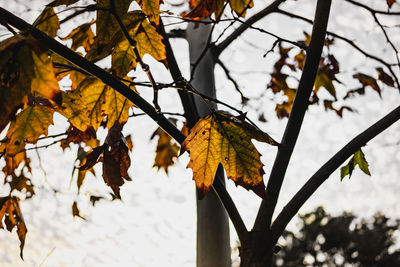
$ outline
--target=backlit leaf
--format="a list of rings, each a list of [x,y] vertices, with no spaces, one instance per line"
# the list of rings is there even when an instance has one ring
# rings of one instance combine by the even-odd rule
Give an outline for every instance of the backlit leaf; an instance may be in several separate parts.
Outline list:
[[[87,116],[90,126],[97,130],[106,115],[108,119],[106,127],[111,128],[117,119],[122,123],[126,122],[129,117],[129,109],[132,105],[130,101],[125,101],[126,98],[116,91],[102,82],[102,81],[92,77],[85,79],[71,95],[74,99],[79,97],[82,105],[86,110],[85,112],[77,113],[81,116]],[[80,127],[70,120],[73,125],[82,131]],[[135,91],[136,93],[135,87],[131,87]],[[72,117],[66,117],[69,119]]]
[[[115,47],[112,53],[112,67],[115,72],[117,76],[122,77],[126,75],[130,70],[135,69],[137,65],[136,58],[134,51],[132,47],[129,43],[128,40],[123,40]]]
[[[82,107],[85,107],[86,111],[82,115],[87,117],[89,121],[89,125],[93,127],[96,131],[97,130],[101,122],[106,114],[106,97],[108,89],[108,86],[103,83],[99,80],[95,78],[88,78],[83,81],[73,93],[74,96],[79,96],[82,103]],[[76,125],[75,125],[78,129],[80,128]]]
[[[48,35],[54,38],[57,34],[57,32],[60,27],[60,22],[57,16],[52,7],[46,7],[40,15],[36,20],[33,25],[34,26],[38,29],[44,32]]]
[[[162,41],[162,35],[158,34],[155,28],[147,21],[143,21],[139,30],[134,39],[136,40],[139,53],[142,56],[147,53],[151,55],[155,59],[159,61],[166,59],[166,55],[165,46]]]
[[[109,87],[109,89],[107,92],[106,96],[107,104],[106,108],[107,122],[107,128],[111,128],[117,120],[121,123],[125,123],[129,118],[129,108],[133,106],[133,104],[117,91]]]
[[[97,0],[97,6],[102,9],[97,10],[96,25],[96,34],[99,45],[107,44],[112,40],[116,32],[120,31],[120,27],[113,14],[108,10],[101,10],[103,9],[107,9],[111,8],[111,0]],[[119,0],[114,2],[115,6],[115,10],[118,15],[121,19],[125,16],[132,1],[133,0]]]
[[[357,164],[361,170],[367,175],[371,175],[369,170],[368,163],[365,158],[365,156],[361,149],[360,149],[356,152],[355,152],[353,156],[345,166],[341,167],[341,181],[347,175],[349,175],[349,179],[350,179],[354,169]]]
[[[333,83],[333,78],[323,69],[319,69],[321,70],[318,70],[315,80],[315,86],[314,91],[317,92],[322,87],[326,89],[332,96],[336,97],[336,91],[335,87]]]
[[[86,50],[84,51],[89,51],[92,44],[93,44],[94,40],[94,34],[92,30],[91,31],[91,26],[94,22],[93,20],[92,22],[83,24],[72,30],[70,34],[62,39],[63,40],[72,39],[72,44],[70,49],[75,50],[81,46]]]
[[[163,0],[136,0],[141,7],[144,13],[149,16],[150,20],[151,21],[157,25],[159,24],[160,8],[160,4],[163,3]]]
[[[229,179],[233,180],[236,184],[252,190],[261,197],[264,197],[264,192],[265,188],[263,180],[263,165],[260,160],[260,154],[251,141],[252,138],[275,145],[277,144],[269,135],[249,126],[240,120],[236,120],[222,112],[217,112],[203,118],[192,128],[190,133],[182,144],[182,151],[190,151],[190,161],[187,167],[193,169],[193,178],[195,181],[201,197],[208,193],[213,182],[218,165],[222,164],[226,172]]]
[[[38,55],[36,53],[32,53],[32,55],[34,62],[32,66],[34,70],[35,76],[32,80],[31,84],[32,90],[33,90],[39,93],[43,96],[49,99],[54,99],[60,95],[60,91],[59,87],[58,82],[55,75],[55,71],[52,64],[51,58],[45,53]]]
[[[0,43],[0,99],[2,99],[2,103],[0,106],[0,131],[2,131],[9,121],[14,118],[16,112],[23,104],[27,103],[28,95],[35,91],[50,99],[56,99],[60,92],[57,80],[54,73],[50,58],[30,39],[17,35],[5,40]]]
[[[27,229],[21,212],[17,198],[8,196],[9,197],[0,197],[0,228],[4,230],[4,223],[7,229],[10,233],[14,227],[17,227],[17,234],[20,241],[20,256],[23,260],[23,251]]]
[[[9,129],[7,133],[7,154],[14,155],[20,152],[25,147],[25,143],[30,143],[35,144],[40,136],[43,134],[47,136],[48,129],[49,125],[53,124],[53,116],[54,110],[48,107],[44,106],[29,106],[17,115],[16,120],[12,122]]]
[[[57,113],[58,112],[68,119],[69,122],[75,127],[81,131],[86,131],[90,124],[90,121],[87,115],[87,108],[85,105],[85,103],[79,95],[70,91],[67,92],[62,92],[62,101],[61,105],[56,108]]]
[[[254,5],[253,0],[230,0],[229,2],[232,9],[233,10],[240,16],[244,17],[246,13],[246,10],[253,7]]]

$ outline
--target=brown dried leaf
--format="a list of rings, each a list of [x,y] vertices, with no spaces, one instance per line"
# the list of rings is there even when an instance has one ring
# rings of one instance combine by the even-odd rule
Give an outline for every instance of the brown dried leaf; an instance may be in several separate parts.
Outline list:
[[[93,151],[92,151],[85,156],[86,160],[85,164],[78,168],[82,171],[87,170],[91,168],[97,163],[100,156],[107,148],[107,146],[106,145],[102,145],[102,146],[94,148]]]
[[[379,67],[380,68],[376,68],[376,69],[378,73],[378,80],[379,80],[385,84],[389,86],[393,87],[395,86],[393,78],[388,74],[381,68]]]
[[[376,79],[368,75],[361,73],[357,73],[353,75],[353,78],[356,78],[362,84],[363,88],[369,86],[376,91],[379,95],[381,98],[381,90],[378,84],[377,83]]]
[[[3,219],[6,226],[7,230],[11,232],[14,227],[17,226],[17,234],[19,238],[20,242],[20,256],[23,260],[23,251],[27,229],[21,212],[17,198],[8,196],[9,197],[0,197],[0,228],[4,230]]]
[[[85,220],[85,218],[81,215],[77,205],[77,203],[78,202],[74,201],[72,207],[72,213],[74,218],[77,217],[81,218],[81,219]]]
[[[160,128],[158,128],[153,134],[151,138],[152,140],[155,136],[159,136],[159,137],[156,150],[156,154],[153,167],[157,167],[158,169],[163,168],[168,175],[168,168],[174,164],[174,159],[178,157],[179,148],[176,144],[172,142],[172,138]]]

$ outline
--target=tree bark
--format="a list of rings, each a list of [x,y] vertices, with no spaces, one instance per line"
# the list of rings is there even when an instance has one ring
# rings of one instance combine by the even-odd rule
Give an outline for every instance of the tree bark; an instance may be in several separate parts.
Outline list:
[[[231,257],[228,217],[215,192],[212,190],[201,200],[197,200],[197,267],[231,267]],[[189,45],[191,68],[195,67],[191,83],[196,90],[205,95],[215,98],[216,94],[214,72],[215,60],[210,50],[207,51],[197,65],[193,66],[199,59],[207,45],[207,40],[211,30],[210,25],[200,24],[189,24],[187,31],[187,38]],[[200,97],[195,97],[195,104],[200,117],[202,117],[210,113],[210,104],[214,109],[216,106],[210,103],[206,104]],[[223,170],[220,165],[216,173],[223,177]]]

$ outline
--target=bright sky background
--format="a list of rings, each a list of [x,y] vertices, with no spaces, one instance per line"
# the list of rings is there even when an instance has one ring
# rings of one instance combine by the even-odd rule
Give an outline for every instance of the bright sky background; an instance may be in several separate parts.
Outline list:
[[[126,134],[132,134],[135,147],[129,172],[134,181],[126,183],[121,189],[122,201],[100,201],[92,208],[87,195],[76,196],[75,183],[69,188],[71,174],[76,151],[63,151],[56,146],[40,152],[41,166],[35,152],[31,152],[34,184],[38,186],[35,198],[22,202],[21,207],[28,230],[24,252],[25,262],[19,258],[19,242],[15,232],[0,231],[0,266],[11,267],[46,266],[75,266],[111,266],[115,267],[130,266],[195,266],[195,198],[191,170],[186,170],[187,154],[181,156],[167,176],[161,171],[152,168],[157,140],[149,140],[156,127],[153,121],[145,117],[136,117],[123,127]],[[343,119],[339,119],[333,112],[324,112],[322,106],[312,106],[306,116],[299,139],[286,176],[277,209],[278,211],[313,173],[339,149],[353,137],[398,105],[400,97],[395,89],[384,87],[381,99],[368,87],[366,95],[350,101],[358,113],[345,113]],[[335,172],[330,178],[304,206],[301,211],[306,212],[322,204],[330,213],[337,214],[345,210],[364,216],[370,216],[379,210],[392,217],[400,218],[399,194],[400,188],[400,145],[393,145],[400,141],[400,126],[398,122],[363,149],[370,164],[371,178],[356,170],[351,179],[341,182],[339,172]],[[257,97],[264,91],[277,56],[270,54],[263,59],[262,54],[269,50],[274,39],[256,31],[249,30],[222,55],[222,59],[227,65],[247,96]],[[335,0],[333,5],[328,29],[356,40],[365,49],[387,59],[394,59],[392,50],[382,48],[383,36],[370,18],[368,12],[358,11],[339,0]],[[343,96],[347,90],[356,88],[359,82],[349,78],[356,71],[374,73],[370,69],[379,66],[338,40],[332,51],[341,63],[342,75],[337,76],[347,86],[339,88],[339,96]],[[310,32],[311,26],[279,15],[272,15],[256,25],[295,41],[303,38],[303,30]],[[260,200],[255,194],[234,186],[232,182],[228,182],[228,189],[235,201],[248,227],[251,228]],[[267,100],[261,103],[252,100],[247,108],[250,117],[256,121],[257,116],[250,107],[258,107],[265,113],[268,123],[258,125],[279,141],[287,120],[276,120],[274,113],[274,104]],[[0,6],[14,12],[31,23],[41,10],[41,1],[16,1],[0,0]],[[221,69],[216,67],[218,98],[240,107],[240,99]],[[110,190],[104,184],[97,165],[98,179],[91,176],[87,178],[81,191],[106,196]],[[289,1],[284,8],[312,19],[315,1],[311,0]],[[184,40],[172,40],[181,68],[187,78],[189,69],[187,46]],[[177,111],[179,100],[173,89],[166,89],[160,92],[161,108],[166,111]],[[268,176],[277,149],[258,144]],[[162,65],[154,61],[149,57],[145,57],[158,81],[170,81],[169,75]],[[55,125],[49,129],[49,135],[65,131],[65,119],[55,116]],[[74,200],[78,201],[79,208],[86,221],[72,218],[71,205]],[[364,0],[368,4],[385,10],[385,0],[370,1]],[[399,27],[391,31],[392,40],[400,47]],[[259,10],[269,2],[256,0],[256,5],[249,15]],[[140,94],[150,100],[152,92],[148,89],[139,88]],[[399,24],[394,18],[386,18],[383,22],[387,25]],[[8,195],[8,187],[0,186],[1,195]],[[65,36],[72,28],[59,32],[59,36]],[[49,185],[63,193],[54,195]],[[232,234],[232,246],[236,245],[236,236]],[[144,76],[139,73],[137,80],[145,80]],[[272,98],[272,94],[267,93],[265,99]],[[292,223],[289,228],[294,229],[296,223]],[[0,34],[6,33],[2,27]],[[46,183],[43,170],[47,175]],[[399,3],[394,9],[400,9]],[[104,131],[98,135],[104,136]]]

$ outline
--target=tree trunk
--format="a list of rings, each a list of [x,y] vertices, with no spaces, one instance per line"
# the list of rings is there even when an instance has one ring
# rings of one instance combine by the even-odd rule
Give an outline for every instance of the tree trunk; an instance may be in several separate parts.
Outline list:
[[[197,267],[231,267],[231,258],[229,228],[229,224],[227,215],[215,192],[212,190],[201,200],[197,200]],[[191,83],[196,90],[208,96],[212,97],[216,96],[214,73],[215,61],[210,51],[208,51],[196,67],[193,78]],[[210,25],[200,24],[189,24],[187,31],[187,37],[189,45],[190,61],[193,69],[193,65],[201,55],[205,47],[211,29]],[[195,97],[196,107],[200,117],[202,117],[210,113],[209,106],[199,97]],[[223,178],[223,170],[220,165],[217,171],[221,173]]]

